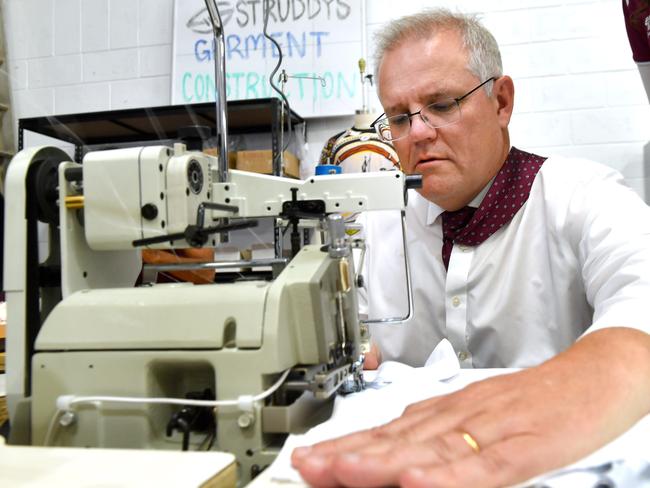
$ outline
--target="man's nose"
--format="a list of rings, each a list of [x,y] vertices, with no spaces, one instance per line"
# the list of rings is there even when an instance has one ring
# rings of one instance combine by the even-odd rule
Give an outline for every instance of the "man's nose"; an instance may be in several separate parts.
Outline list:
[[[424,122],[421,116],[418,114],[411,117],[411,124],[409,136],[413,142],[417,142],[423,140],[429,140],[437,138],[437,128],[432,128]]]

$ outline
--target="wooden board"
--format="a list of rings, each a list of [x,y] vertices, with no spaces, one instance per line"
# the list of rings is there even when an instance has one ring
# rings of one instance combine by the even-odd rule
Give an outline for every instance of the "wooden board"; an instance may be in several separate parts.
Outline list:
[[[6,402],[6,397],[2,396],[0,398],[0,426],[2,426],[8,419],[8,412]]]
[[[237,472],[234,456],[228,453],[214,452],[194,452],[112,449],[56,448],[11,446],[3,445],[0,439],[0,486],[22,487],[45,486],[64,486],[68,488],[95,486],[127,487],[140,486],[179,488],[187,487],[210,488],[236,488]]]

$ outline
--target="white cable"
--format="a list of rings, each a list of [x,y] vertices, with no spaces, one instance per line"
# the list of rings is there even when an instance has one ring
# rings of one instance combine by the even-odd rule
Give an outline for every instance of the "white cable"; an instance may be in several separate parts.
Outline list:
[[[263,392],[255,396],[247,395],[242,395],[236,400],[197,400],[174,398],[161,398],[102,396],[86,396],[62,395],[57,398],[57,412],[71,410],[73,405],[85,403],[99,403],[103,402],[122,403],[159,404],[189,405],[193,406],[208,407],[236,406],[245,411],[251,411],[253,403],[257,401],[262,400],[274,393],[283,383],[290,372],[290,367],[281,376],[272,386]]]
[[[53,438],[56,431],[59,419],[64,412],[63,410],[57,409],[55,413],[52,417],[47,430],[44,440],[43,445],[47,447],[49,446]]]

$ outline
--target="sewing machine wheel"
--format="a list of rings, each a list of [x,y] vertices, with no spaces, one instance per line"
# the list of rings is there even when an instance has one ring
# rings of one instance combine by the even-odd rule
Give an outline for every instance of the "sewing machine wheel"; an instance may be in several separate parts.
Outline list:
[[[35,163],[38,167],[33,170],[36,171],[34,182],[35,186],[34,188],[38,209],[38,216],[39,220],[45,223],[59,225],[59,211],[57,203],[58,195],[58,167],[61,162],[59,159],[52,159],[48,158]]]

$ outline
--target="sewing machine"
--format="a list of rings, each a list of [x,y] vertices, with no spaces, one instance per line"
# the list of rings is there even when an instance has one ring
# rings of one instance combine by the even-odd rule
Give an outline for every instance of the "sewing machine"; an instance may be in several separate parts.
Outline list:
[[[227,160],[188,150],[181,142],[172,147],[149,146],[86,153],[80,166],[61,150],[49,147],[22,150],[10,163],[6,177],[5,260],[5,288],[8,310],[7,389],[14,444],[88,447],[228,451],[237,457],[240,483],[245,484],[273,461],[288,433],[299,432],[329,417],[335,393],[363,387],[357,296],[359,282],[342,213],[391,209],[404,210],[407,189],[419,186],[422,178],[395,171],[346,175],[315,176],[303,181],[227,169]],[[251,279],[203,285],[135,283],[142,268],[141,250],[215,247],[230,231],[252,227],[261,218],[274,219],[276,246],[274,259],[158,266],[159,271],[181,266],[191,269],[272,267],[272,279]],[[216,130],[219,155],[227,155],[224,33],[216,2],[205,0],[215,36]],[[36,247],[37,221],[49,223],[49,257],[41,264]],[[324,239],[315,244],[304,245],[305,228]],[[285,258],[281,228],[290,233],[290,258]]]
[[[5,235],[25,235],[25,180],[32,166],[47,164],[57,168],[62,300],[52,307],[37,335],[31,359],[25,333],[25,259],[13,257],[7,261],[7,298],[9,310],[9,397],[13,428],[19,438],[34,445],[230,451],[241,466],[240,481],[247,482],[272,461],[288,433],[299,432],[328,417],[335,392],[362,386],[362,366],[357,300],[357,281],[344,222],[338,213],[404,208],[407,188],[419,184],[397,171],[347,175],[315,176],[304,181],[231,170],[223,181],[218,176],[218,158],[187,150],[182,143],[171,148],[160,146],[89,152],[81,165],[71,162],[63,152],[53,148],[25,149],[9,165],[6,193],[8,208]],[[169,249],[217,245],[222,232],[254,225],[253,218],[271,217],[301,235],[303,223],[327,236],[325,243],[304,245],[292,238],[292,257],[254,262],[213,263],[214,268],[225,265],[244,267],[273,265],[274,279],[200,285],[186,283],[133,285],[141,269],[141,248]]]

